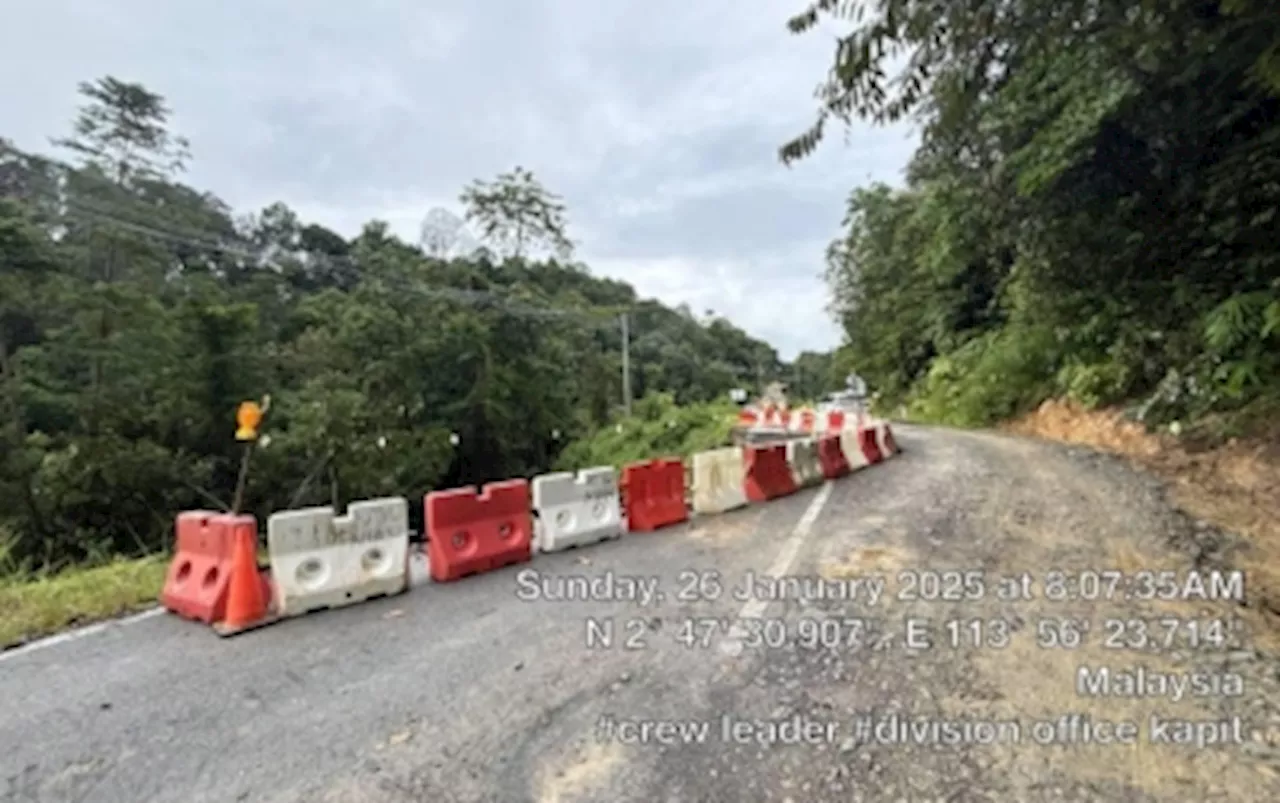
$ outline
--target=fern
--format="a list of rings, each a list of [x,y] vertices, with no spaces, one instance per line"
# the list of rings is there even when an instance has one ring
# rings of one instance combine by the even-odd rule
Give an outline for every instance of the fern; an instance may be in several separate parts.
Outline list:
[[[1280,350],[1276,341],[1280,340],[1280,299],[1277,290],[1235,294],[1222,302],[1206,315],[1204,322],[1204,340],[1216,364],[1209,376],[1225,396],[1238,401],[1249,398],[1251,390],[1265,387],[1280,371]]]
[[[1234,295],[1223,301],[1206,316],[1204,327],[1205,342],[1211,350],[1225,356],[1253,341],[1263,342],[1275,334],[1280,326],[1280,300],[1267,290]]]

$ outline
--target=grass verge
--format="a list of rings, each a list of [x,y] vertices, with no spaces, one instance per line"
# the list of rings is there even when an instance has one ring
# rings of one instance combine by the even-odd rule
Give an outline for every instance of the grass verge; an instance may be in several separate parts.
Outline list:
[[[0,579],[0,649],[6,649],[67,628],[114,617],[153,606],[162,587],[168,560],[163,555],[133,560],[121,560],[91,568],[73,568],[52,576],[36,579]]]

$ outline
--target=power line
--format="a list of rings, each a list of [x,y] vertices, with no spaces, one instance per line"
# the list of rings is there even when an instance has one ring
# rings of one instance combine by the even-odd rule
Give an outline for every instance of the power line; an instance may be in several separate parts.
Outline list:
[[[637,304],[609,305],[593,310],[533,304],[496,291],[446,287],[428,287],[395,274],[367,275],[364,263],[350,256],[309,252],[292,255],[304,269],[341,269],[367,283],[389,285],[393,291],[409,293],[421,297],[479,305],[489,304],[514,314],[545,319],[577,319],[591,324],[590,328],[613,332],[620,321],[626,327],[628,313],[637,309]],[[163,227],[141,223],[122,217],[114,211],[72,195],[35,188],[33,193],[59,205],[59,216],[83,222],[108,224],[172,245],[181,245],[238,258],[259,268],[269,268],[281,274],[285,269],[278,257],[229,240],[227,232],[202,232],[186,227]],[[741,381],[743,373],[739,367],[720,359],[705,362],[703,367],[722,370]],[[656,340],[671,343],[670,337],[662,330],[652,330],[635,342]],[[630,326],[623,332],[624,363],[629,363]],[[624,398],[629,398],[630,371],[627,367],[624,378]],[[145,206],[144,211],[153,215],[159,207]]]
[[[278,260],[263,252],[255,252],[246,247],[227,242],[223,233],[213,233],[218,239],[206,238],[205,234],[191,229],[167,228],[144,224],[120,216],[101,207],[72,196],[61,195],[37,189],[35,193],[64,207],[59,213],[64,217],[90,222],[108,223],[138,234],[178,245],[185,245],[243,259],[260,267],[282,268]],[[363,272],[364,265],[354,257],[310,252],[294,256],[306,268],[344,268],[356,273]],[[530,310],[544,313],[593,318],[614,318],[616,305],[605,311],[593,311],[562,307],[539,306],[516,302]],[[438,288],[444,295],[455,299],[490,300],[500,303],[513,300],[491,291],[470,290],[463,288]],[[386,282],[388,276],[384,275],[375,278]]]
[[[613,311],[594,311],[532,304],[494,291],[444,287],[429,288],[420,283],[410,283],[393,274],[363,277],[365,282],[391,284],[393,290],[410,292],[424,296],[467,303],[491,303],[522,314],[544,317],[572,317],[588,319],[613,320]],[[260,267],[282,271],[284,267],[279,260],[263,253],[255,253],[243,247],[187,236],[171,231],[130,221],[95,209],[82,203],[64,201],[67,207],[64,216],[83,221],[105,223],[172,244],[186,245],[244,259]],[[355,258],[323,254],[307,254],[305,259],[298,260],[306,268],[344,268],[360,274],[364,265]]]

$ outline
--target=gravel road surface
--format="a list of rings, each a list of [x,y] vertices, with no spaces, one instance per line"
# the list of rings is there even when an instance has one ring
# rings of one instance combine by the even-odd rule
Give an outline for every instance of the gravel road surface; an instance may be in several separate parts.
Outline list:
[[[1115,460],[1083,450],[1001,436],[903,426],[896,434],[906,452],[886,464],[772,503],[571,552],[448,585],[421,583],[407,595],[291,620],[228,640],[168,615],[150,616],[0,656],[0,801],[200,802],[205,801],[490,801],[688,803],[754,801],[1280,801],[1280,682],[1271,639],[1236,598],[1248,590],[1229,570],[1233,539],[1170,510],[1158,483]]]

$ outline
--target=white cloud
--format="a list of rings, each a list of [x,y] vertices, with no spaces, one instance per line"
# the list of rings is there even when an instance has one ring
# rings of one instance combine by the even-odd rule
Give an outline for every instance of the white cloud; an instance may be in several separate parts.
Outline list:
[[[685,303],[700,317],[708,310],[727,317],[750,334],[776,345],[783,359],[793,359],[801,350],[825,350],[839,341],[838,328],[824,313],[829,294],[815,271],[807,271],[796,267],[820,259],[826,243],[811,243],[790,252],[737,259],[694,259],[671,257],[649,259],[597,258],[589,262],[597,273],[631,282],[642,296],[668,300],[672,303]]]
[[[76,107],[75,83],[108,74],[144,83],[169,99],[176,127],[194,142],[190,183],[214,191],[243,212],[283,199],[301,214],[351,236],[370,218],[386,219],[400,236],[416,240],[420,218],[433,206],[451,207],[467,181],[524,165],[565,198],[581,257],[596,273],[627,279],[646,295],[723,314],[753,334],[770,340],[785,355],[837,345],[839,333],[824,314],[825,290],[819,278],[825,241],[836,234],[847,193],[869,179],[896,181],[916,141],[903,129],[854,129],[845,145],[838,133],[814,156],[789,170],[777,163],[776,147],[809,125],[814,109],[811,91],[830,65],[831,31],[796,37],[785,32],[785,20],[803,6],[793,0],[758,0],[748,13],[737,0],[653,0],[620,4],[564,0],[490,2],[389,0],[274,0],[264,3],[180,4],[165,0],[118,0],[109,8],[94,0],[48,0],[9,11],[0,38],[0,75],[4,75],[5,135],[28,149],[46,149],[47,137],[64,133]]]

